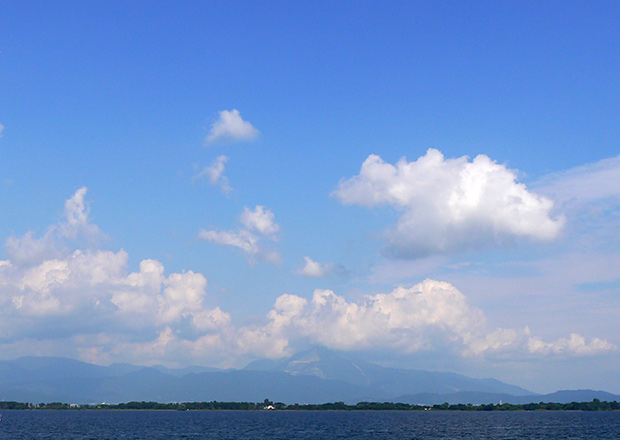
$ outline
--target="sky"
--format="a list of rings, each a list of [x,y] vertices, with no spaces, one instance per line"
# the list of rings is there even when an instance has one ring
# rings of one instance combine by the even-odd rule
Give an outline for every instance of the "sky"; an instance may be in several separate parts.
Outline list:
[[[539,392],[590,387],[620,393],[620,52],[620,3],[611,1],[539,2],[409,2],[323,1],[301,2],[36,1],[5,4],[0,15],[0,299],[0,357],[61,356],[106,365],[116,362],[177,367],[194,365],[237,369],[256,359],[280,359],[317,344],[386,366],[453,372],[503,380]]]

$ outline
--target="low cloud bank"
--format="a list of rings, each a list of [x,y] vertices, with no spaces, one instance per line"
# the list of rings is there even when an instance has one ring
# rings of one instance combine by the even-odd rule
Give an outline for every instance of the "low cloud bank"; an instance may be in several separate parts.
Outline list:
[[[67,201],[64,221],[48,229],[44,237],[38,239],[32,231],[21,238],[13,237],[6,242],[9,259],[0,262],[0,345],[5,356],[32,354],[70,356],[101,363],[124,361],[140,363],[234,365],[241,358],[276,358],[289,355],[304,344],[318,344],[341,350],[391,349],[395,352],[445,351],[460,356],[493,356],[499,353],[513,352],[530,356],[591,356],[615,350],[615,345],[596,337],[589,342],[577,333],[550,343],[530,334],[529,329],[489,329],[483,311],[469,304],[467,297],[450,283],[432,280],[351,301],[329,290],[316,289],[311,299],[291,294],[280,295],[261,324],[237,326],[230,314],[211,303],[206,276],[190,271],[166,275],[162,262],[150,259],[141,262],[137,272],[127,272],[129,254],[123,250],[115,252],[95,248],[71,249],[69,245],[102,233],[90,221],[84,199],[86,188],[82,188]],[[240,219],[244,233],[270,236],[277,233],[279,228],[269,210],[259,206],[254,209],[246,208]]]

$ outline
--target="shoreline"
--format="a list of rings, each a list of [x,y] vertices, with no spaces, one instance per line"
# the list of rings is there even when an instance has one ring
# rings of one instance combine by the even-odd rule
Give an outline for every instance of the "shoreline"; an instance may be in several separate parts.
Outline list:
[[[77,411],[227,411],[336,411],[344,412],[387,411],[419,411],[423,412],[430,411],[486,412],[503,411],[519,412],[544,411],[620,411],[620,403],[616,401],[607,402],[594,399],[593,401],[564,403],[545,402],[522,404],[483,404],[479,405],[465,404],[419,405],[414,404],[383,402],[360,402],[354,405],[349,405],[342,402],[335,402],[319,404],[289,404],[267,401],[259,403],[249,402],[220,402],[216,401],[168,403],[137,401],[115,404],[81,404],[56,402],[33,404],[28,402],[6,401],[0,401],[0,411],[6,410]]]

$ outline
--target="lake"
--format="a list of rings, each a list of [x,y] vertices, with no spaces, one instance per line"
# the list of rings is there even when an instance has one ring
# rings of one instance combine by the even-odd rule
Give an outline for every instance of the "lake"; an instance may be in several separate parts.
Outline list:
[[[620,439],[620,412],[440,412],[362,411],[350,412],[330,411],[320,412],[298,411],[78,411],[29,410],[25,411],[4,411],[0,426],[0,439],[92,440],[115,439],[129,440],[174,439],[267,439],[272,440],[305,439],[404,439],[411,440],[434,439],[492,439],[496,440],[523,439]]]

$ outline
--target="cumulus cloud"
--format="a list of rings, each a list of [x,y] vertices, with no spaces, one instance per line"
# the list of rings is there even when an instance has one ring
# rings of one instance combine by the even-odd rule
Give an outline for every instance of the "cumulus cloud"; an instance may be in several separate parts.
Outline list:
[[[518,183],[515,173],[503,165],[498,164],[485,155],[479,155],[470,162],[467,157],[446,160],[439,150],[429,149],[426,154],[412,163],[403,158],[394,165],[384,162],[378,155],[370,155],[362,165],[359,175],[341,182],[333,193],[343,204],[360,205],[370,207],[385,205],[396,208],[401,213],[395,225],[385,232],[387,240],[387,254],[392,257],[410,259],[436,254],[448,253],[510,242],[521,237],[546,242],[557,237],[564,223],[564,217],[551,218],[553,202],[549,199],[530,192],[524,184]]]
[[[41,238],[37,238],[34,231],[28,231],[21,239],[11,235],[5,242],[7,254],[12,261],[22,264],[33,264],[46,259],[54,258],[60,255],[68,245],[67,241],[94,243],[105,236],[97,226],[91,222],[89,216],[90,210],[84,199],[88,188],[82,187],[70,198],[65,201],[64,219],[57,224],[49,227]]]
[[[93,326],[90,331],[102,330],[97,327],[102,319],[115,326],[142,327],[169,325],[187,320],[198,329],[214,327],[208,321],[226,323],[230,317],[217,309],[207,309],[203,303],[206,295],[207,279],[202,275],[191,271],[165,276],[163,265],[155,260],[142,260],[139,272],[127,273],[127,253],[123,250],[116,252],[98,250],[94,251],[77,250],[62,258],[45,261],[36,266],[26,268],[14,265],[10,261],[0,267],[0,283],[3,287],[4,302],[12,305],[8,320],[17,317],[28,320],[35,317],[58,318],[71,318],[81,322],[80,315],[97,314],[98,319],[91,322],[84,321],[80,325]],[[33,320],[28,330],[37,331],[37,324]]]
[[[260,133],[250,122],[243,120],[238,110],[234,109],[230,111],[224,110],[219,112],[219,117],[217,121],[213,123],[209,134],[206,139],[207,144],[211,144],[221,140],[242,141],[250,141],[256,139]]]
[[[242,250],[250,257],[250,261],[254,262],[256,258],[274,262],[279,262],[279,255],[276,251],[265,249],[262,243],[262,239],[276,241],[280,226],[274,222],[274,214],[263,206],[257,205],[253,210],[246,207],[241,215],[239,220],[243,227],[233,231],[203,230],[199,231],[199,238],[221,245],[229,246],[238,248]]]
[[[412,352],[431,349],[437,337],[444,337],[446,341],[468,339],[483,327],[484,317],[480,310],[468,306],[464,295],[447,283],[427,280],[410,288],[399,287],[391,293],[368,296],[358,302],[351,302],[329,290],[315,290],[311,301],[292,295],[284,295],[277,299],[274,309],[268,314],[270,321],[265,327],[257,329],[258,333],[270,333],[276,342],[286,337],[293,339],[301,337],[309,339],[313,343],[340,350],[363,349],[389,346],[399,351]]]
[[[489,331],[483,311],[468,304],[466,296],[449,283],[429,280],[410,287],[400,287],[390,292],[367,296],[355,303],[329,290],[317,289],[310,300],[289,293],[279,296],[263,324],[235,327],[231,316],[219,308],[207,305],[207,280],[203,275],[191,271],[166,275],[163,265],[154,259],[141,261],[138,272],[127,273],[127,252],[77,250],[62,258],[46,261],[34,267],[20,267],[7,260],[0,263],[0,317],[0,344],[9,345],[42,337],[58,350],[46,354],[67,354],[61,350],[77,350],[82,359],[116,361],[120,360],[170,364],[179,359],[190,361],[198,359],[225,362],[240,356],[279,358],[291,354],[299,340],[341,350],[371,350],[378,347],[404,353],[452,349],[457,356],[492,356],[496,353],[515,352],[539,356],[569,355],[574,356],[596,355],[617,349],[612,343],[596,338],[588,343],[582,336],[574,334],[554,342],[546,342],[530,334],[529,330],[501,329]],[[54,328],[61,328],[66,334],[64,339],[54,334]]]
[[[320,263],[313,260],[309,257],[304,257],[304,262],[303,266],[296,273],[299,275],[318,278],[319,277],[323,277],[329,274],[333,270],[333,265],[329,263]]]
[[[5,242],[5,246],[7,254],[12,261],[20,263],[28,263],[41,261],[46,258],[53,258],[57,253],[54,241],[53,232],[48,231],[42,238],[37,238],[34,231],[28,231],[25,235],[20,238],[11,235]]]
[[[469,305],[466,296],[449,283],[432,280],[426,280],[409,288],[400,287],[391,292],[368,296],[357,302],[351,302],[329,290],[316,290],[310,301],[298,296],[288,294],[280,296],[267,316],[269,321],[262,326],[240,328],[238,335],[240,349],[277,358],[290,354],[296,340],[304,340],[338,350],[363,350],[381,347],[404,353],[439,350],[452,350],[459,356],[492,356],[499,353],[509,352],[541,356],[566,354],[579,356],[599,354],[617,349],[613,344],[596,338],[587,344],[583,336],[573,335],[571,339],[578,338],[576,343],[568,344],[562,340],[546,343],[530,335],[529,329],[500,329],[489,331],[483,311]],[[564,347],[561,349],[553,349],[548,347]]]
[[[133,350],[138,345],[155,347],[162,346],[161,334],[183,341],[193,341],[197,335],[201,337],[220,332],[230,325],[231,317],[219,308],[206,306],[207,280],[203,275],[191,271],[166,275],[162,264],[154,260],[141,261],[139,272],[127,273],[127,253],[122,250],[118,252],[77,250],[70,254],[57,259],[45,261],[33,267],[22,267],[7,261],[0,265],[0,297],[2,325],[0,329],[0,345],[10,345],[20,341],[27,342],[33,338],[47,340],[51,345],[65,343],[59,350],[76,345],[89,353],[102,352],[116,360],[134,356],[126,350]],[[185,358],[191,358],[191,350],[184,354]],[[152,357],[146,356],[142,361],[153,361]],[[189,348],[190,342],[183,342]]]
[[[136,271],[128,271],[129,256],[124,250],[78,249],[58,248],[55,256],[27,262],[11,259],[0,261],[0,347],[5,356],[31,354],[72,355],[88,361],[107,362],[125,361],[150,364],[161,363],[168,364],[199,362],[223,366],[237,365],[240,358],[286,357],[302,344],[318,344],[341,350],[358,350],[389,349],[397,353],[447,351],[459,356],[492,356],[503,353],[516,353],[534,357],[557,356],[593,356],[616,350],[616,346],[606,340],[595,338],[589,341],[579,334],[549,342],[530,334],[529,329],[489,329],[484,312],[469,304],[468,298],[450,283],[432,280],[351,301],[331,290],[316,289],[310,300],[292,293],[279,296],[263,321],[250,325],[235,325],[230,314],[210,303],[207,279],[203,274],[191,271],[167,274],[162,263],[152,259],[143,260]],[[247,233],[273,236],[278,231],[270,211],[261,206],[248,211],[242,222]],[[83,194],[67,204],[70,219],[66,224],[91,224],[82,216]]]
[[[299,296],[287,294],[281,296],[276,300],[273,310],[268,313],[269,322],[263,326],[242,328],[239,334],[241,348],[278,357],[289,354],[296,340],[301,339],[338,350],[361,350],[379,347],[389,347],[395,351],[407,353],[438,350],[454,350],[460,356],[492,356],[497,353],[510,352],[543,356],[565,354],[580,356],[599,354],[617,349],[614,345],[606,341],[595,338],[588,344],[581,335],[571,335],[569,340],[562,339],[547,343],[531,335],[529,329],[503,329],[489,330],[484,313],[477,308],[469,305],[466,296],[449,283],[432,280],[427,280],[409,288],[400,287],[389,293],[368,296],[357,302],[351,302],[329,290],[315,290],[311,302]]]
[[[592,356],[617,349],[614,345],[607,341],[597,338],[593,338],[588,344],[583,336],[573,333],[567,338],[562,338],[552,342],[545,342],[537,337],[532,337],[528,339],[528,348],[530,353],[547,355],[550,354],[566,354],[580,356]]]
[[[90,222],[85,201],[86,188],[81,188],[65,204],[65,220],[49,228],[43,239],[36,239],[31,231],[20,238],[12,237],[7,243],[8,259],[0,262],[0,340],[6,342],[22,338],[41,338],[62,339],[56,332],[77,335],[105,333],[109,331],[119,332],[130,338],[137,331],[160,331],[164,326],[204,333],[227,325],[231,317],[217,307],[211,308],[205,305],[207,281],[204,275],[190,271],[165,275],[163,265],[154,259],[141,261],[139,272],[127,273],[128,255],[123,249],[117,252],[95,249],[71,249],[71,244],[79,244],[78,237],[102,234],[99,228]]]
[[[205,177],[207,177],[212,185],[220,187],[225,194],[229,194],[232,190],[229,183],[228,178],[223,174],[225,169],[225,165],[228,160],[228,157],[224,155],[220,155],[211,165],[204,167],[202,171],[195,176],[194,179],[199,179]]]
[[[257,205],[254,210],[245,207],[243,212],[240,217],[241,223],[250,231],[255,231],[262,235],[269,236],[273,236],[279,229],[279,225],[274,222],[274,214],[263,206]]]
[[[87,237],[95,237],[99,235],[100,231],[97,225],[91,223],[89,219],[90,209],[84,202],[84,198],[87,192],[87,187],[82,187],[69,199],[65,203],[65,207],[64,214],[66,221],[60,224],[60,233],[67,238],[75,238],[79,235]]]

